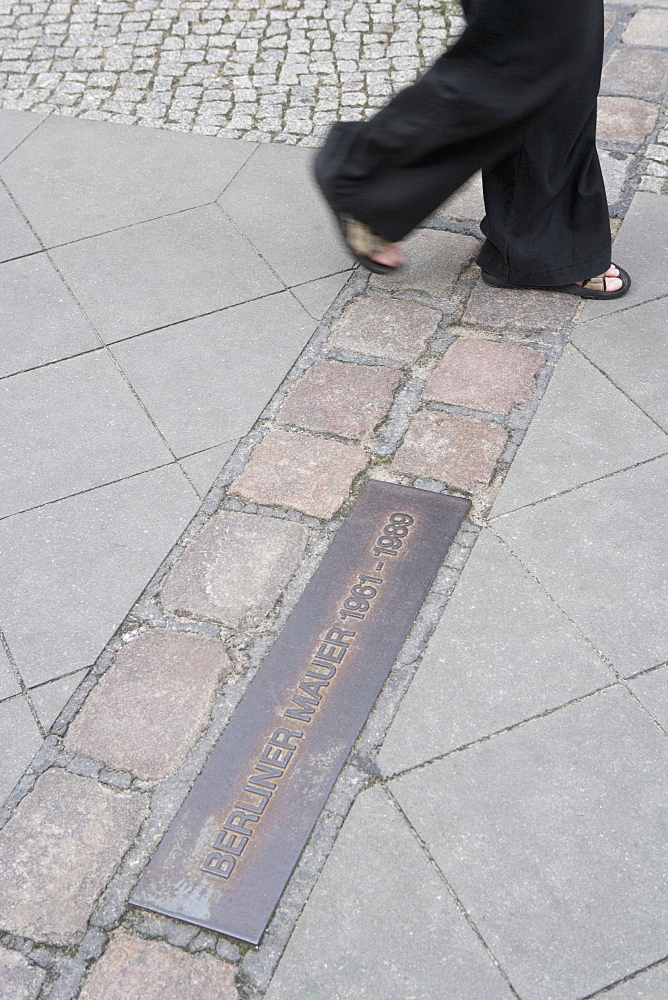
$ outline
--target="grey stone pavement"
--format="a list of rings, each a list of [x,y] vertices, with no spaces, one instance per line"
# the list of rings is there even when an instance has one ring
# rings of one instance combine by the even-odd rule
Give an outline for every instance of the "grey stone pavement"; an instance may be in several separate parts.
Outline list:
[[[668,10],[665,3],[610,5],[599,133],[618,261],[634,274],[632,292],[603,305],[547,292],[508,293],[483,286],[473,262],[483,212],[479,180],[473,180],[407,241],[409,266],[392,278],[370,278],[352,267],[309,180],[310,150],[333,117],[362,117],[413,76],[462,26],[455,6],[437,3],[194,3],[12,3],[0,17],[0,796],[0,988],[3,1000],[166,1000],[507,1000],[666,1000],[668,993],[665,774],[668,725],[667,486]],[[259,948],[127,907],[131,890],[365,479],[371,477],[472,498],[471,510],[318,823]]]

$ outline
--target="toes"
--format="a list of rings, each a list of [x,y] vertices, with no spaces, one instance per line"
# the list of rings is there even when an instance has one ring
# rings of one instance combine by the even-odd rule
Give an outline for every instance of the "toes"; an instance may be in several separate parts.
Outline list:
[[[618,290],[622,288],[622,282],[620,279],[613,276],[610,276],[606,283],[606,292],[613,292]]]

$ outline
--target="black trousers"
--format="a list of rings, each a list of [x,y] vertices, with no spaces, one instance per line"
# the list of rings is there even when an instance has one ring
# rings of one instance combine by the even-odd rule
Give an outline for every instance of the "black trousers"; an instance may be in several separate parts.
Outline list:
[[[610,232],[606,196],[595,143],[596,109],[603,55],[603,1],[593,0],[463,0],[468,25],[462,37],[416,83],[395,96],[386,107],[367,122],[336,123],[317,157],[316,170],[332,206],[369,225],[374,232],[391,242],[401,239],[443,202],[471,175],[482,168],[486,215],[480,226],[486,238],[477,262],[493,275],[515,284],[556,286],[605,272],[611,261]]]

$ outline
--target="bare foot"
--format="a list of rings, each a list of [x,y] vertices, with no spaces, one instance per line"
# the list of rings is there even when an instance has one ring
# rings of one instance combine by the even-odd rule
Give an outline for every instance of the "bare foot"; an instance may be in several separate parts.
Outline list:
[[[619,271],[613,264],[605,273],[606,280],[605,287],[606,292],[613,292],[619,290],[622,286],[623,282],[619,277]],[[580,281],[575,283],[581,286],[584,285],[584,281]]]
[[[396,244],[391,244],[381,250],[374,252],[369,255],[371,259],[378,263],[391,267],[399,267],[404,263],[404,259],[403,255]]]

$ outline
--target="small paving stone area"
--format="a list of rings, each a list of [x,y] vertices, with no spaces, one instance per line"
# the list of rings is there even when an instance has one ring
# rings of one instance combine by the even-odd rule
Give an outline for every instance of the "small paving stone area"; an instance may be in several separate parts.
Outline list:
[[[4,108],[40,114],[0,118],[0,198],[6,199],[7,313],[17,332],[35,325],[34,288],[41,288],[53,325],[38,342],[17,337],[4,380],[10,402],[48,398],[28,445],[38,447],[49,415],[79,397],[71,424],[93,426],[81,468],[70,465],[63,444],[47,474],[10,479],[0,531],[9,581],[34,557],[48,624],[41,639],[17,628],[8,586],[0,649],[0,721],[30,735],[23,757],[38,753],[0,811],[0,985],[9,1000],[124,1000],[136,997],[214,1000],[379,1000],[663,1000],[668,993],[660,804],[668,715],[665,560],[668,417],[665,400],[668,17],[664,4],[609,6],[600,136],[618,258],[635,269],[630,296],[604,306],[541,291],[509,292],[482,284],[474,261],[482,212],[479,178],[475,178],[406,241],[409,266],[388,278],[351,271],[306,180],[307,152],[284,146],[315,144],[331,117],[362,117],[420,69],[461,26],[457,11],[444,4],[157,5],[120,3],[14,5],[2,19]],[[473,504],[258,949],[126,906],[129,894],[364,482],[370,477],[467,497]],[[124,583],[95,627],[77,579],[58,604],[57,563],[73,565],[84,580],[96,535],[108,575]],[[299,211],[307,221],[305,246],[284,246],[285,222]],[[161,126],[164,133],[65,120],[72,117]],[[140,153],[155,183],[145,191],[131,170]],[[110,401],[117,432],[96,406],[100,385]],[[127,499],[146,481],[140,504]]]

